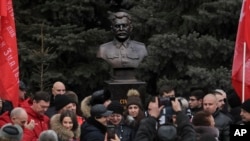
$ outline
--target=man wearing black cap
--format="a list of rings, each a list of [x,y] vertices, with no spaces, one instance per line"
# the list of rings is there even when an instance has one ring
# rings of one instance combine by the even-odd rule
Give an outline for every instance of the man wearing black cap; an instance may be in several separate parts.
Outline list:
[[[135,134],[133,129],[129,127],[129,126],[125,124],[124,119],[124,108],[122,104],[120,104],[120,102],[116,100],[114,100],[109,104],[107,108],[113,112],[109,118],[109,124],[111,124],[115,126],[115,132],[122,141],[129,141],[133,140],[134,134]]]
[[[106,131],[106,127],[108,122],[108,115],[109,117],[112,113],[112,111],[107,110],[107,108],[102,104],[97,104],[93,106],[92,106],[90,111],[91,115],[82,125],[81,128],[81,132],[80,141],[104,141]]]
[[[240,115],[242,119],[242,121],[240,123],[240,124],[245,125],[250,125],[250,99],[246,100],[243,104],[242,102]]]
[[[23,132],[23,131],[22,127],[16,124],[14,125],[10,123],[8,123],[4,125],[0,130],[0,140],[9,140],[18,141],[22,140]]]
[[[69,96],[63,95],[56,95],[55,98],[54,102],[54,106],[48,108],[47,113],[46,111],[46,115],[49,117],[52,117],[54,115],[63,112],[61,111],[69,110],[74,111],[74,107],[73,105],[74,101],[71,99],[67,97]]]

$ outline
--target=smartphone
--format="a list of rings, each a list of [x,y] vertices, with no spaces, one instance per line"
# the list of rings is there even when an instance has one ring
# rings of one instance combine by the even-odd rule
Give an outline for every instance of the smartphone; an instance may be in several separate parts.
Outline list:
[[[115,126],[113,125],[107,125],[107,138],[108,140],[113,139],[115,139],[115,133],[116,135],[115,130]]]

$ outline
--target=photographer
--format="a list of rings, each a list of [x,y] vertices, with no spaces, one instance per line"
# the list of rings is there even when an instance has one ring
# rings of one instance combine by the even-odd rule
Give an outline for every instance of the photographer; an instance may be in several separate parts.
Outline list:
[[[158,118],[164,106],[159,106],[157,97],[155,97],[155,102],[151,101],[148,106],[148,109],[149,117],[144,118],[140,123],[140,125],[135,137],[134,141],[185,141],[195,141],[195,132],[192,125],[189,121],[189,119],[187,115],[183,112],[182,111],[180,103],[177,99],[171,101],[172,107],[174,111],[176,114],[176,122],[177,126],[176,128],[172,125],[163,125],[159,127],[158,126]],[[161,130],[158,129],[162,128],[161,129]]]

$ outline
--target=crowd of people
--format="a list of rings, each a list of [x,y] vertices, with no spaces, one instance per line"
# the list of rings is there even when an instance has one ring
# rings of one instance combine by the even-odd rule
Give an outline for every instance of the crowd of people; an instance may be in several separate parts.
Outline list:
[[[76,93],[72,91],[67,91],[64,83],[59,81],[54,83],[50,92],[42,91],[38,91],[28,98],[25,97],[27,88],[21,80],[19,90],[19,100],[18,107],[13,107],[11,101],[1,99],[0,106],[0,140],[3,141],[229,141],[230,124],[250,124],[250,100],[247,100],[239,106],[238,110],[232,115],[226,92],[220,89],[216,89],[210,92],[205,92],[201,89],[196,89],[191,91],[186,98],[176,96],[174,87],[166,86],[161,87],[157,96],[150,96],[145,104],[138,90],[134,89],[127,90],[127,101],[126,105],[122,105],[118,100],[111,100],[111,94],[108,90],[104,89],[93,92],[91,95],[86,97],[80,102]]]

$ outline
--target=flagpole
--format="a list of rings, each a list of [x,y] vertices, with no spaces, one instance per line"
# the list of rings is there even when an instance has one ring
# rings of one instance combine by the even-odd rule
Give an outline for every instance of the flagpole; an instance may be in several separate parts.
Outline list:
[[[246,57],[246,42],[244,42],[243,45],[243,65],[242,80],[242,104],[245,100],[245,71]]]

